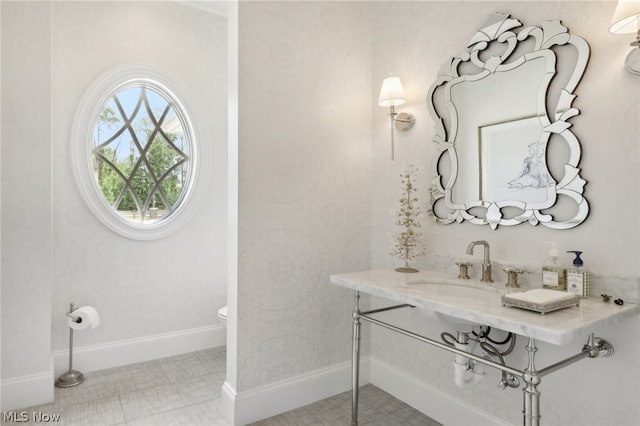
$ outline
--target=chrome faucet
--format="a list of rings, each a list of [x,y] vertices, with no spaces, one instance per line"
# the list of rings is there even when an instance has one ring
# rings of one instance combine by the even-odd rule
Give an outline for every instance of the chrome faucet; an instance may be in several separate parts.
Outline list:
[[[482,245],[484,249],[484,259],[482,265],[482,275],[481,282],[493,282],[492,277],[490,257],[490,248],[488,242],[483,240],[478,241],[473,241],[468,245],[466,253],[469,255],[473,255],[473,250],[476,245]]]

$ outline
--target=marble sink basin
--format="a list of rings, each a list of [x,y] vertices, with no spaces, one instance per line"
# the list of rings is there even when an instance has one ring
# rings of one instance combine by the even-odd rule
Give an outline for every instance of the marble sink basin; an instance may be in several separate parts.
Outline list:
[[[439,271],[423,271],[413,274],[400,273],[393,270],[370,270],[348,273],[331,275],[330,280],[333,284],[397,303],[413,305],[423,313],[432,313],[437,320],[455,329],[476,325],[486,325],[553,344],[560,345],[584,338],[594,331],[606,326],[613,326],[622,320],[640,314],[640,306],[632,303],[626,303],[622,306],[604,303],[596,297],[582,299],[579,306],[570,307],[543,315],[535,312],[503,305],[501,296],[509,290],[503,282],[485,283],[475,280],[462,280],[451,274]]]
[[[440,278],[436,279],[428,279],[410,280],[406,282],[410,292],[420,293],[425,296],[433,296],[444,302],[459,303],[462,299],[466,303],[470,303],[476,305],[481,309],[482,304],[493,301],[501,296],[504,292],[497,288],[486,284],[472,281],[462,281],[458,279],[447,279]],[[474,321],[466,320],[457,316],[453,316],[440,312],[432,311],[433,317],[456,331],[471,331],[473,326],[482,325]]]

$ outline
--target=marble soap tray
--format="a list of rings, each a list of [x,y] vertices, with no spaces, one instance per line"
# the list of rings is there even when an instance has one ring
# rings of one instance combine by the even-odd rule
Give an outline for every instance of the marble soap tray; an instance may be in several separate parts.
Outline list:
[[[572,306],[579,306],[581,298],[577,295],[559,291],[543,289],[536,289],[524,292],[507,294],[502,296],[502,304],[506,307],[515,307],[536,312],[543,314]]]

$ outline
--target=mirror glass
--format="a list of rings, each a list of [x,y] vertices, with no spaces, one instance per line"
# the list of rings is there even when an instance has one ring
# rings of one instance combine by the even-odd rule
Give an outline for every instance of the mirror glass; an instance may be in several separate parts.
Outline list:
[[[575,96],[573,92],[585,69],[590,50],[584,40],[569,33],[558,21],[544,23],[539,27],[524,28],[516,34],[512,30],[521,26],[519,21],[503,14],[496,14],[491,16],[469,42],[469,50],[450,59],[443,67],[429,94],[430,109],[437,121],[435,140],[439,147],[434,161],[430,213],[440,223],[469,221],[478,224],[489,224],[494,230],[500,225],[514,225],[525,222],[561,229],[573,227],[584,221],[588,213],[588,203],[582,194],[585,182],[579,175],[580,146],[567,121],[580,112],[571,106]],[[557,203],[564,195],[573,201]]]

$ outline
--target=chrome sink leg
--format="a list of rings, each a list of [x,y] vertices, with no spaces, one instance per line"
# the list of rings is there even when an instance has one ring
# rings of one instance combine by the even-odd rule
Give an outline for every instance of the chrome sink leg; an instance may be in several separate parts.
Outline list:
[[[355,291],[355,307],[353,313],[352,344],[352,416],[351,425],[358,425],[358,410],[359,388],[359,374],[360,352],[360,334],[361,324],[360,320],[359,297],[360,299],[359,291]]]
[[[536,389],[541,380],[536,369],[534,361],[535,353],[538,350],[535,344],[535,340],[531,337],[526,348],[529,359],[528,366],[524,371],[523,379],[525,383],[525,387],[523,389],[524,398],[523,411],[523,424],[526,426],[540,426],[540,405],[539,401],[540,397],[540,392]]]

